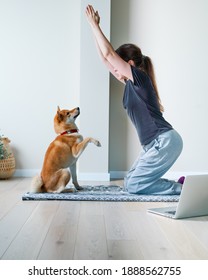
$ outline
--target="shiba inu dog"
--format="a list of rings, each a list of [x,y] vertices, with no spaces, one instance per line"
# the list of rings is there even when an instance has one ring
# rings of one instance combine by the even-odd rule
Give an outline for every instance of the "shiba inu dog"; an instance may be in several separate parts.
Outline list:
[[[54,128],[56,133],[59,134],[55,139],[49,146],[46,152],[41,173],[40,175],[36,176],[32,179],[31,188],[31,192],[47,192],[58,193],[68,191],[71,189],[64,189],[72,176],[72,181],[77,191],[82,189],[78,183],[77,179],[76,168],[76,163],[78,159],[82,153],[89,143],[93,143],[99,147],[101,146],[100,142],[90,137],[83,139],[75,123],[76,118],[80,115],[80,110],[78,107],[71,110],[61,110],[58,106],[57,112],[54,118]]]

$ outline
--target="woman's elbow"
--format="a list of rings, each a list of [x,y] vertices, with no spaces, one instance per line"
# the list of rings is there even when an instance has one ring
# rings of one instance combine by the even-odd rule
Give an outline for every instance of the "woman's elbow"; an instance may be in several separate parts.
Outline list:
[[[109,49],[108,49],[104,51],[103,54],[103,58],[108,61],[110,61],[114,55],[114,51],[113,51]]]

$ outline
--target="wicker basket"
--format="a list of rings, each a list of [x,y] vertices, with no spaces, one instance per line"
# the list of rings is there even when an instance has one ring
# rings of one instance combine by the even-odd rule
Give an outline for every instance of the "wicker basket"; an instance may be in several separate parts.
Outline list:
[[[14,174],[15,170],[15,159],[13,155],[14,154],[10,155],[7,159],[0,159],[0,179],[7,179],[9,178]]]

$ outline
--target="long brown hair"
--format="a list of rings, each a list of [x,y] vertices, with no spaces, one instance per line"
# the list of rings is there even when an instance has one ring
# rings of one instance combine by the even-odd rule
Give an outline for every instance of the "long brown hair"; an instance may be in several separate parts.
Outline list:
[[[133,44],[122,44],[116,51],[116,52],[121,58],[127,62],[130,60],[133,60],[136,67],[142,70],[149,76],[151,80],[156,93],[157,98],[159,103],[161,113],[162,112],[164,111],[164,107],[162,106],[159,94],[157,87],[154,70],[154,68],[151,60],[150,57],[146,56],[143,55],[140,48],[137,46]]]

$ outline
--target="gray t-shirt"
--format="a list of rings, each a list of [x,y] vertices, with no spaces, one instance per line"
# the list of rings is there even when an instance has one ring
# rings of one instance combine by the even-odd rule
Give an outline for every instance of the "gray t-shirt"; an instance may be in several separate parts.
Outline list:
[[[171,125],[164,118],[160,110],[159,104],[151,80],[147,74],[141,70],[135,67],[131,66],[134,83],[130,80],[127,81],[125,87],[123,99],[123,105],[127,112],[127,113],[135,127],[137,131],[141,144],[145,145],[149,143],[156,138],[160,134],[173,129]]]

